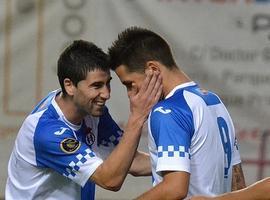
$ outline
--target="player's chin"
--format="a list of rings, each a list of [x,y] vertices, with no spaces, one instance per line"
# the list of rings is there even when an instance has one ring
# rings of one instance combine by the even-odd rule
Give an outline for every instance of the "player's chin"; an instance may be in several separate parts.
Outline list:
[[[90,113],[92,116],[97,117],[101,116],[103,114],[104,106],[103,106],[101,107],[100,107],[93,109]]]

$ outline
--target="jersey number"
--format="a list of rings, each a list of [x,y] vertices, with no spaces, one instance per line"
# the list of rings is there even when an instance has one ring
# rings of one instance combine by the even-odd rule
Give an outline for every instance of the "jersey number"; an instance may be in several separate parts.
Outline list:
[[[226,122],[224,118],[218,116],[217,121],[222,142],[225,155],[225,167],[224,178],[228,178],[228,174],[231,163],[231,148],[232,150],[229,134],[229,130]]]

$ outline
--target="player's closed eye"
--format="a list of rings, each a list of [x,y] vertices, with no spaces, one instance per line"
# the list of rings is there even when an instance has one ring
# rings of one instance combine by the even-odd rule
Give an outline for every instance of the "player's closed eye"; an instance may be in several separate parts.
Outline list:
[[[132,83],[127,84],[125,85],[127,90],[128,91],[132,90]]]

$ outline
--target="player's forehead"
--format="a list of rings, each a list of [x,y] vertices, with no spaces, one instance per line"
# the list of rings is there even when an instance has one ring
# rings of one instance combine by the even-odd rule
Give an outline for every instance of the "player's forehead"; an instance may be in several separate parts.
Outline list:
[[[119,65],[121,66],[117,67],[115,71],[117,75],[121,81],[123,83],[128,82],[132,82],[140,80],[140,79],[144,78],[145,74],[137,72],[130,72],[125,65]]]
[[[99,69],[93,69],[95,70],[88,71],[86,75],[85,81],[90,82],[97,82],[104,81],[106,82],[110,80],[111,79],[111,75],[109,70],[104,70],[106,71]]]

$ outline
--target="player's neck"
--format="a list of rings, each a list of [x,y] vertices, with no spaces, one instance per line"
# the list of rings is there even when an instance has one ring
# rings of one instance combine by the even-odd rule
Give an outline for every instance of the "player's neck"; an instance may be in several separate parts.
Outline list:
[[[67,120],[71,123],[75,125],[80,125],[84,117],[84,115],[81,115],[77,110],[77,109],[74,104],[72,100],[68,97],[63,97],[62,93],[61,93],[56,97],[56,101],[59,107]]]
[[[163,79],[163,92],[165,97],[178,85],[192,81],[184,72],[177,68],[178,69],[170,70],[166,70],[162,77]]]

